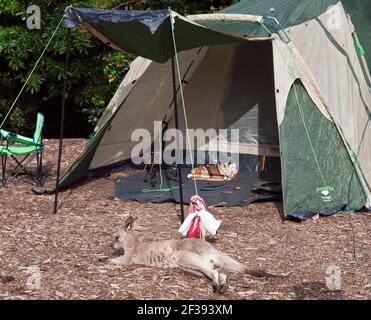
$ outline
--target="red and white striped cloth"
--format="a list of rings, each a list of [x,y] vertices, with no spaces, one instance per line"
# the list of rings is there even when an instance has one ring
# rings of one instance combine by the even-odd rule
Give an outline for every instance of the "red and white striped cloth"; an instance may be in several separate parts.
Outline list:
[[[212,235],[215,235],[221,223],[221,220],[216,220],[208,210],[207,206],[204,200],[200,196],[196,195],[191,198],[189,214],[180,228],[179,227],[179,232],[184,235],[184,236],[188,234],[189,238],[194,238],[198,235],[200,239],[205,239],[206,235],[206,231]]]

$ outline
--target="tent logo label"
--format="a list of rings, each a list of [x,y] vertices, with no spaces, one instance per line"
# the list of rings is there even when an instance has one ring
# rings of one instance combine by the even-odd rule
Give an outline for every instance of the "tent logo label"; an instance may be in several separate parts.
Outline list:
[[[323,201],[326,202],[331,202],[333,199],[330,193],[335,191],[334,187],[330,186],[327,187],[320,187],[316,189],[316,193],[321,195]]]

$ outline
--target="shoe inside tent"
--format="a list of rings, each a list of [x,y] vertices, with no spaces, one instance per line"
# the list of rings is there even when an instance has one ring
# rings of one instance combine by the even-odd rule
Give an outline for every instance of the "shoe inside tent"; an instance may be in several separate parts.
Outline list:
[[[371,159],[371,112],[370,76],[367,65],[370,61],[370,1],[301,0],[244,0],[218,13],[183,17],[169,10],[159,11],[126,11],[68,7],[65,12],[63,25],[69,29],[81,24],[113,49],[136,54],[138,58],[132,63],[128,72],[100,120],[85,148],[60,181],[60,188],[66,188],[87,176],[129,161],[133,148],[139,143],[130,139],[134,130],[140,128],[146,129],[154,136],[154,121],[166,119],[169,128],[175,128],[172,71],[172,59],[175,39],[183,96],[178,84],[176,101],[181,105],[184,98],[189,129],[239,129],[239,150],[240,174],[237,179],[220,185],[200,184],[200,195],[212,204],[239,205],[270,197],[266,194],[257,196],[254,189],[265,181],[281,182],[285,216],[306,219],[318,213],[328,215],[340,211],[356,211],[370,207]],[[170,182],[171,191],[167,193],[144,193],[143,173],[129,178],[116,181],[118,198],[158,202],[170,200],[179,201],[179,190]],[[179,127],[183,130],[187,127],[185,117],[179,112]],[[184,201],[188,201],[193,191],[187,189],[186,184]],[[224,140],[229,146],[235,144],[225,135]],[[208,145],[212,151],[212,141]]]

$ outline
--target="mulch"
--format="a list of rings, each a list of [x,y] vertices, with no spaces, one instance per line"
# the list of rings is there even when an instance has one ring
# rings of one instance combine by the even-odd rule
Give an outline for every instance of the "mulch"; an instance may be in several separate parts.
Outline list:
[[[114,199],[114,181],[116,174],[92,180],[86,180],[72,188],[61,193],[59,215],[52,215],[54,196],[37,196],[30,190],[35,185],[25,176],[19,177],[6,188],[0,187],[0,299],[209,299],[370,299],[370,213],[344,213],[325,218],[311,219],[301,223],[283,220],[281,203],[259,203],[244,207],[222,208],[211,208],[211,212],[219,219],[223,220],[215,246],[254,269],[262,269],[277,273],[292,272],[287,278],[271,279],[260,279],[228,272],[230,288],[225,295],[213,294],[210,280],[191,275],[179,270],[168,270],[137,266],[126,267],[109,265],[101,259],[112,254],[112,235],[122,226],[129,215],[138,217],[136,231],[143,240],[150,240],[178,238],[179,216],[179,206],[172,203],[158,204],[119,201]],[[57,141],[47,140],[44,160],[46,185],[50,186],[54,184],[56,167]],[[73,162],[86,142],[80,139],[65,140],[62,165],[63,171]],[[326,285],[326,272],[331,265],[341,269],[341,291],[330,291]],[[39,268],[41,276],[39,289],[30,286],[31,277],[30,270],[31,266]]]

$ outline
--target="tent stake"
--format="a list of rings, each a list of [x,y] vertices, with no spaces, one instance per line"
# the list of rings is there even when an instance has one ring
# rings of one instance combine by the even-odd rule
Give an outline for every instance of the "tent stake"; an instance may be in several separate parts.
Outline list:
[[[58,159],[57,168],[56,187],[55,191],[54,210],[54,214],[57,214],[58,210],[58,199],[59,189],[60,175],[61,163],[63,144],[64,126],[65,110],[67,91],[67,79],[68,75],[67,74],[70,55],[71,37],[71,30],[68,28],[67,33],[66,53],[65,60],[64,72],[63,93],[62,104],[60,120],[60,135],[59,142]]]
[[[178,133],[179,127],[178,109],[177,96],[176,75],[175,70],[174,51],[174,47],[173,49],[173,54],[171,55],[172,77],[173,87],[174,105],[175,125]],[[181,168],[181,164],[179,163],[177,164],[179,183],[180,202],[181,206],[181,223],[185,222],[184,221],[184,212],[183,191],[183,185]],[[179,138],[177,134],[176,140],[177,138],[177,146],[178,144]],[[183,84],[178,84],[181,85]],[[183,158],[183,153],[182,156]]]

